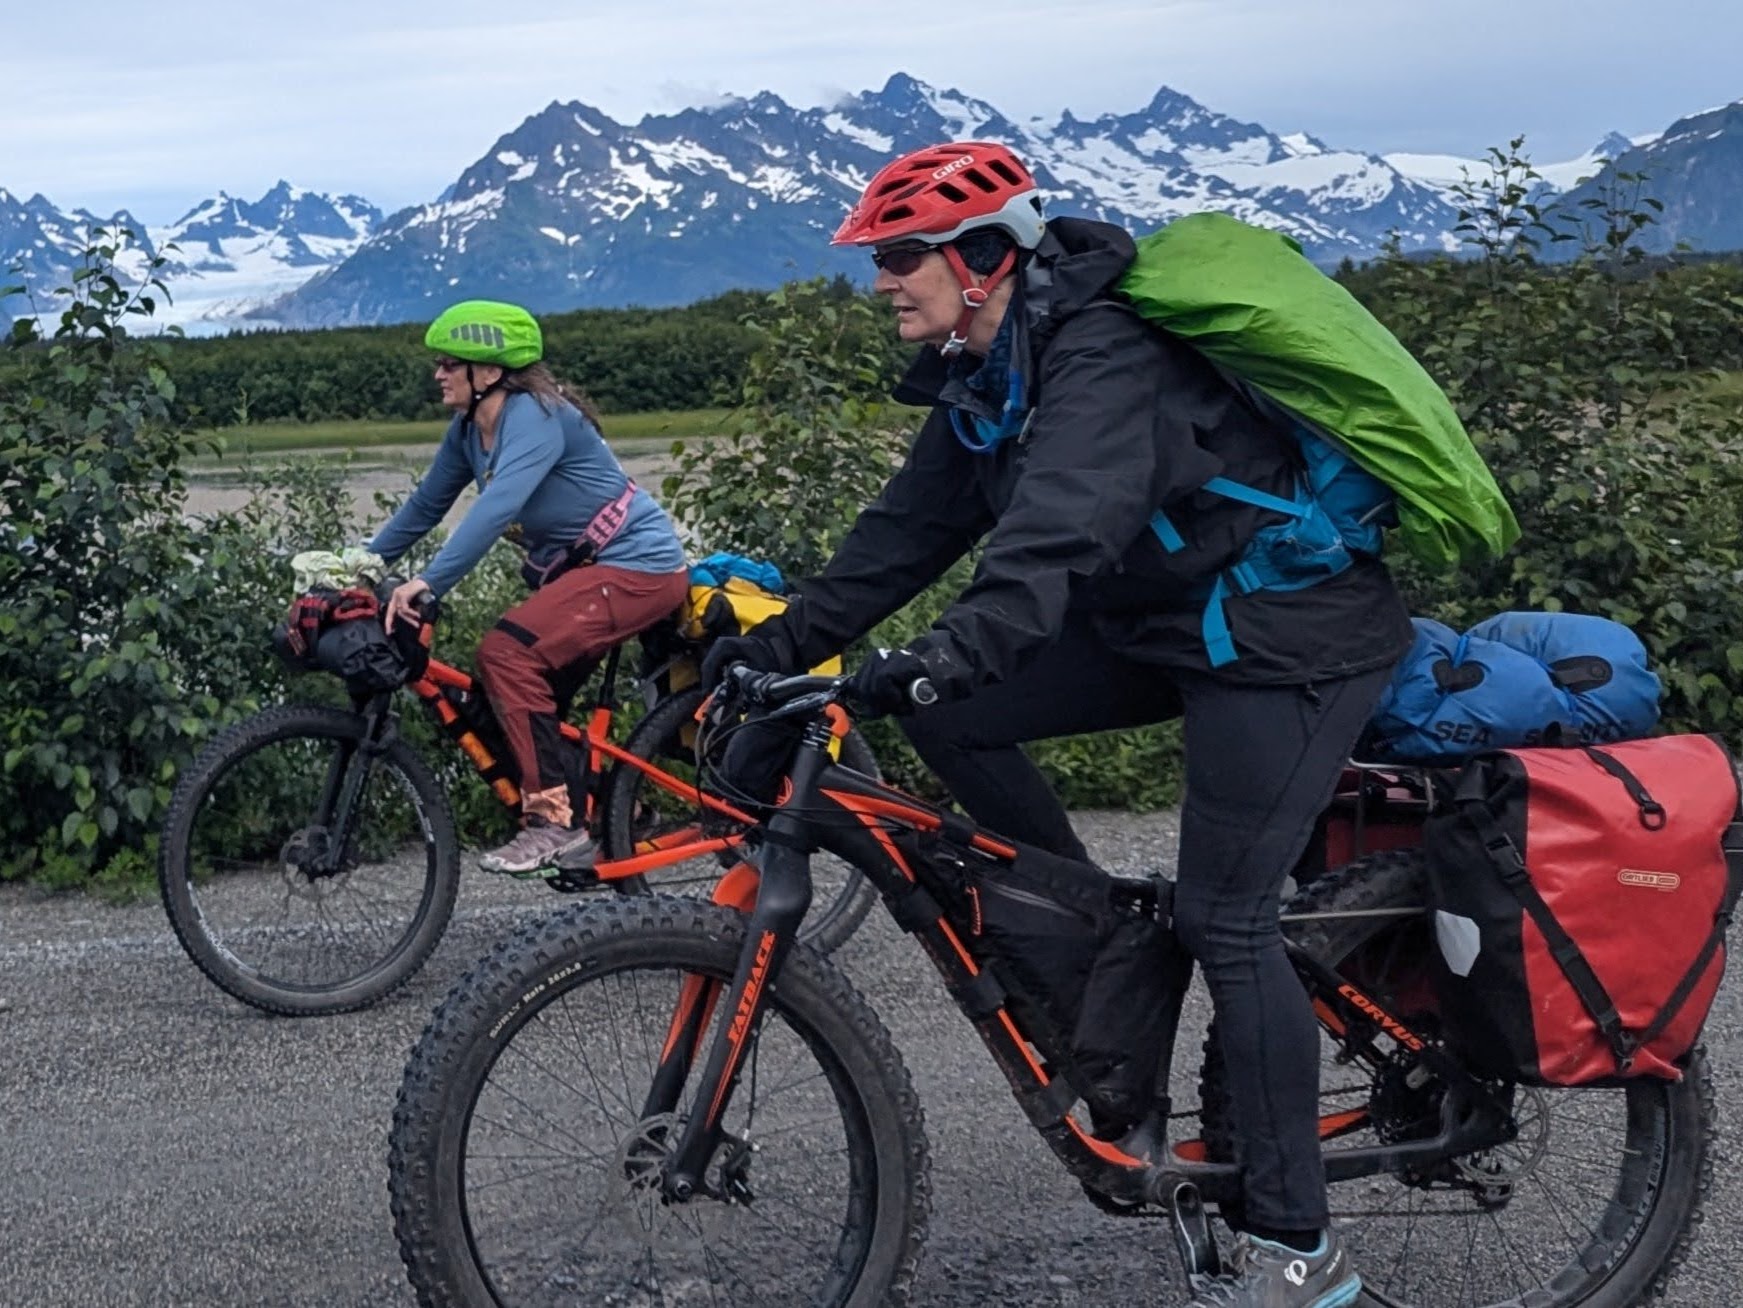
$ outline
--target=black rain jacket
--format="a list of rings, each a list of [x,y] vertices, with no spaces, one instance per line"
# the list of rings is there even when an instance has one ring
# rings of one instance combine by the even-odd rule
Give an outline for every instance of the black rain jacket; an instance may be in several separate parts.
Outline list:
[[[1008,312],[1016,314],[1013,363],[1030,380],[1032,417],[1024,433],[987,453],[970,452],[955,436],[947,413],[954,404],[991,414],[934,346],[924,348],[894,393],[901,402],[934,406],[902,467],[860,516],[822,574],[795,586],[799,597],[781,621],[803,667],[839,651],[909,601],[979,542],[982,546],[974,577],[923,642],[933,680],[946,698],[1011,677],[1058,636],[1068,619],[1087,618],[1114,649],[1138,661],[1186,671],[1211,671],[1201,629],[1206,594],[1216,573],[1237,561],[1254,530],[1282,516],[1199,489],[1219,475],[1292,499],[1299,458],[1292,435],[1261,414],[1191,346],[1146,324],[1131,307],[1108,297],[1136,252],[1123,229],[1087,220],[1055,219],[1023,268]],[[1308,683],[1375,669],[1397,659],[1413,640],[1408,617],[1382,562],[1367,559],[1314,587],[1229,598],[1225,609],[1240,658],[1213,672],[1222,679],[1260,683]],[[1149,525],[1156,508],[1165,507],[1187,547],[1170,556]]]

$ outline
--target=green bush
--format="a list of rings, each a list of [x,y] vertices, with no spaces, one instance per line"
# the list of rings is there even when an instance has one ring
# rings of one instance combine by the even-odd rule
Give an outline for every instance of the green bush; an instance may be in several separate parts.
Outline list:
[[[793,576],[819,571],[855,517],[898,466],[906,443],[906,421],[888,398],[890,379],[887,314],[866,297],[840,298],[824,280],[789,285],[767,296],[762,314],[746,321],[758,344],[748,359],[736,407],[719,436],[706,442],[675,442],[676,471],[663,482],[664,502],[707,551],[721,549],[771,559]]]
[[[213,727],[249,704],[236,690],[259,684],[237,635],[244,616],[233,581],[250,557],[243,522],[228,517],[202,527],[184,518],[182,462],[194,446],[170,419],[175,396],[162,341],[126,345],[126,324],[154,308],[155,265],[142,284],[125,287],[115,273],[115,260],[134,240],[129,232],[99,233],[65,294],[67,306],[51,339],[42,342],[29,319],[14,323],[6,351],[15,381],[0,394],[0,673],[0,764],[14,794],[0,818],[0,876],[33,872],[64,882],[150,850],[177,771]]]
[[[287,675],[269,649],[268,635],[292,598],[291,556],[304,549],[331,548],[362,538],[367,526],[353,515],[341,459],[244,465],[253,497],[246,510],[197,518],[188,512],[184,463],[206,447],[177,422],[169,340],[129,338],[126,328],[153,308],[154,282],[123,286],[114,266],[133,238],[114,231],[92,244],[52,339],[42,341],[28,319],[14,324],[0,362],[12,382],[0,390],[0,767],[13,796],[0,817],[0,879],[26,876],[52,886],[82,883],[133,893],[152,875],[161,824],[177,777],[212,734],[263,704],[288,700],[339,703],[345,698],[332,677]],[[523,592],[513,551],[501,545],[449,600],[439,642],[443,653],[464,666],[484,631]],[[447,779],[466,840],[497,836],[507,817],[457,750],[436,744],[434,727],[414,708],[402,725]],[[410,564],[437,546],[432,538]]]
[[[1368,303],[1446,388],[1515,507],[1524,534],[1518,547],[1496,565],[1442,578],[1398,567],[1414,609],[1460,626],[1506,608],[1591,612],[1629,624],[1641,635],[1665,683],[1668,725],[1737,735],[1743,725],[1743,598],[1743,412],[1710,382],[1714,341],[1743,342],[1743,297],[1725,291],[1711,264],[1694,277],[1671,262],[1644,260],[1635,239],[1656,217],[1639,177],[1624,174],[1580,212],[1578,230],[1543,214],[1531,200],[1537,176],[1515,143],[1494,155],[1492,177],[1463,188],[1462,232],[1476,257],[1462,261],[1389,258],[1361,286]],[[1538,256],[1572,235],[1582,250],[1571,262],[1546,266]]]

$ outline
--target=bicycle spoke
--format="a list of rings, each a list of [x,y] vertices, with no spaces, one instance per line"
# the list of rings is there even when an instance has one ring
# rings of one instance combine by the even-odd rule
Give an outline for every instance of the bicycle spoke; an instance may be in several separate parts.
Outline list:
[[[311,735],[264,741],[217,776],[189,822],[184,880],[205,936],[265,984],[311,990],[340,987],[368,974],[398,952],[425,909],[431,860],[420,800],[407,778],[385,759],[373,761],[357,787],[348,824],[352,833],[342,854],[325,853],[338,828],[337,815],[323,817],[314,798],[333,765],[335,740]],[[260,808],[269,796],[274,807]]]
[[[685,1203],[667,1203],[632,1185],[625,1158],[657,1160],[659,1148],[680,1138],[688,1094],[666,1126],[639,1123],[637,1076],[652,1077],[685,974],[675,969],[629,968],[543,1000],[497,1055],[475,1101],[464,1149],[465,1217],[480,1259],[504,1305],[586,1302],[661,1303],[680,1302],[779,1306],[812,1302],[831,1280],[856,1229],[849,1215],[869,1192],[854,1175],[861,1164],[840,1111],[836,1078],[771,1006],[743,1062],[740,1084],[722,1125],[727,1143],[707,1167],[704,1190]],[[744,1200],[730,1204],[715,1196],[733,1168],[743,1168]],[[570,1233],[555,1262],[537,1247],[556,1230]],[[731,1142],[755,1142],[754,1154]]]

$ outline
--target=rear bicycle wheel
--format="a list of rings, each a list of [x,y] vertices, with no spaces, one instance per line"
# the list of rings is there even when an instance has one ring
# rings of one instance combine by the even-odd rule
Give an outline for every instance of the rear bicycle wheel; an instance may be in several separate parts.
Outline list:
[[[635,767],[619,762],[609,780],[603,825],[605,857],[618,860],[668,844],[739,829],[731,819],[698,811],[697,806],[661,788]],[[812,856],[813,901],[802,924],[799,939],[825,953],[832,952],[858,928],[876,899],[876,890],[859,870],[830,854],[819,853]],[[624,748],[690,785],[697,780],[695,714],[707,695],[698,686],[663,699],[635,728]],[[698,856],[616,884],[623,893],[658,893],[707,897],[727,866],[739,860],[729,854]],[[860,732],[852,731],[842,742],[842,765],[874,777],[879,776],[875,757]]]
[[[160,892],[171,923],[188,956],[220,989],[256,1007],[283,1015],[325,1015],[363,1008],[390,993],[417,971],[437,944],[451,915],[459,882],[458,841],[449,807],[437,779],[407,743],[397,737],[376,757],[359,749],[365,728],[362,716],[318,705],[267,709],[229,729],[209,744],[176,788],[164,826],[159,865]],[[349,837],[342,853],[333,849],[344,796],[350,797]]]
[[[544,1308],[561,1304],[661,1305],[714,1304],[864,1308],[908,1303],[928,1208],[927,1148],[918,1101],[888,1034],[842,974],[805,946],[794,948],[773,985],[722,1124],[725,1134],[694,1199],[665,1203],[649,1182],[692,1109],[693,1083],[684,1088],[673,1111],[644,1119],[645,1100],[688,978],[729,985],[743,939],[746,919],[726,909],[667,897],[624,897],[575,906],[523,930],[472,969],[437,1010],[406,1066],[390,1139],[390,1194],[402,1259],[424,1308]],[[700,1038],[704,1054],[721,1022],[731,1019],[710,1002]]]
[[[1364,1283],[1367,1304],[1398,1308],[1628,1308],[1662,1292],[1692,1243],[1713,1168],[1708,1149],[1715,1109],[1706,1061],[1697,1053],[1680,1082],[1636,1081],[1621,1089],[1512,1087],[1517,1138],[1502,1146],[1417,1172],[1369,1177],[1331,1187],[1332,1216]],[[1295,939],[1415,1030],[1435,1031],[1438,1021],[1427,965],[1436,944],[1428,914],[1403,917],[1341,917],[1289,924]],[[1412,1088],[1402,1073],[1336,1064],[1327,1038],[1320,1114],[1366,1110],[1363,1129],[1339,1138],[1339,1146],[1392,1142],[1432,1133],[1439,1127],[1432,1087]],[[1362,859],[1312,884],[1288,907],[1290,913],[1352,914],[1424,904],[1423,859],[1419,851],[1390,851]],[[1204,1137],[1210,1157],[1226,1160],[1239,1154],[1224,1067],[1212,1029],[1201,1078]]]

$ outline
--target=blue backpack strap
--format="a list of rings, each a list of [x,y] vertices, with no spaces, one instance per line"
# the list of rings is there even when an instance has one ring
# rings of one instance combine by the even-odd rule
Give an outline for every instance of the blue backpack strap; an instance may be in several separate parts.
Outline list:
[[[1309,511],[1308,506],[1296,500],[1286,500],[1220,476],[1211,479],[1205,483],[1203,488],[1232,499],[1299,519],[1305,517]]]
[[[1219,574],[1212,587],[1201,618],[1201,633],[1205,644],[1209,662],[1212,667],[1221,667],[1236,660],[1238,656],[1223,604],[1231,589],[1225,577]]]
[[[1283,514],[1298,519],[1306,516],[1309,510],[1302,503],[1283,499],[1219,476],[1206,481],[1202,488],[1232,499]],[[1165,511],[1159,509],[1150,519],[1150,526],[1168,553],[1176,553],[1185,548],[1185,541]]]
[[[1225,600],[1232,594],[1247,594],[1265,587],[1265,583],[1251,566],[1244,562],[1238,562],[1214,579],[1206,601],[1201,620],[1201,630],[1211,667],[1221,667],[1235,661],[1238,657],[1224,607]],[[1222,477],[1215,477],[1206,482],[1202,488],[1229,498],[1298,519],[1307,517],[1311,506],[1269,494]],[[1184,539],[1165,512],[1158,509],[1150,521],[1151,528],[1169,554],[1185,548]]]
[[[1185,542],[1164,511],[1158,510],[1150,519],[1150,527],[1168,553],[1176,553],[1185,548]]]

